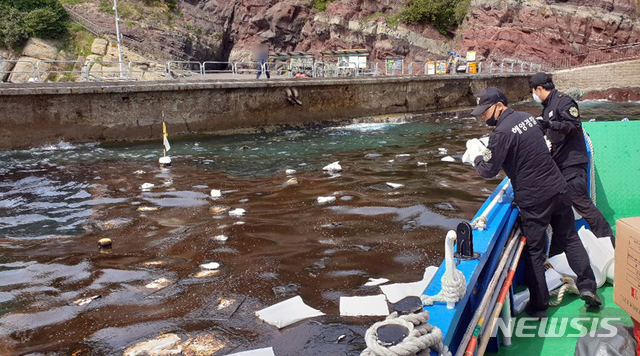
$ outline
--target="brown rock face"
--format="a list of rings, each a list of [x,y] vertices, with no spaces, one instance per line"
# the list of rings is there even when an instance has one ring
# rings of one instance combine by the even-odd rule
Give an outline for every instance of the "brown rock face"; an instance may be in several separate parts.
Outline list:
[[[475,50],[485,58],[499,60],[506,58],[537,62],[556,67],[563,63],[573,65],[579,65],[596,55],[601,48],[634,43],[640,41],[640,23],[637,19],[639,9],[636,0],[509,0],[505,1],[495,0],[489,1],[473,0],[466,20],[460,30],[461,39],[458,46],[459,51]]]
[[[618,88],[610,89],[602,91],[592,91],[584,95],[580,100],[607,100],[613,102],[635,102],[640,101],[640,87],[636,88]]]

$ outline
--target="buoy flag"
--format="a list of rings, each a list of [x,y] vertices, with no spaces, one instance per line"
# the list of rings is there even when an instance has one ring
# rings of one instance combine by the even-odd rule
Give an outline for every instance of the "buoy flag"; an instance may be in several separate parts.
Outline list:
[[[166,151],[169,151],[171,147],[170,146],[168,139],[168,133],[167,135],[166,125],[164,121],[163,124],[163,143]]]

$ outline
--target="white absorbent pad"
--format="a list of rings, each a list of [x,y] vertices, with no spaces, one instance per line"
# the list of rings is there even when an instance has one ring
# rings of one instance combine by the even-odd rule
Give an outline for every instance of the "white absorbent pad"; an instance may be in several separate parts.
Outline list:
[[[312,317],[325,315],[324,313],[305,304],[299,295],[256,312],[257,316],[264,321],[279,328],[282,328],[304,319]]]
[[[425,269],[422,280],[416,282],[406,283],[399,283],[379,286],[390,303],[395,303],[408,296],[421,296],[437,271],[439,269],[434,266],[430,266]]]
[[[387,316],[389,312],[388,306],[384,294],[379,294],[381,295],[356,297],[340,297],[340,315],[345,316]]]

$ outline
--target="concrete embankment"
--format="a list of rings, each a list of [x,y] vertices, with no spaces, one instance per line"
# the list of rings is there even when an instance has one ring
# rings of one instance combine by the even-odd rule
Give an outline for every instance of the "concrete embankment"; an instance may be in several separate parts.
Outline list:
[[[461,75],[410,77],[383,77],[336,79],[306,79],[212,82],[157,82],[81,83],[0,85],[0,149],[16,149],[40,146],[48,143],[135,140],[160,138],[163,113],[172,136],[220,132],[283,125],[300,126],[338,120],[387,114],[410,113],[442,110],[475,105],[474,93],[488,86],[495,86],[503,90],[512,102],[528,97],[528,75],[520,74],[502,75]],[[286,89],[296,92],[301,105],[289,102]]]

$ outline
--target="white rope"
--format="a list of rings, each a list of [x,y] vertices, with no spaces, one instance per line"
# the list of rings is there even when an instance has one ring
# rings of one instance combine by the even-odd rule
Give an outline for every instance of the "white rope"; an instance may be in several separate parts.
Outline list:
[[[573,278],[566,277],[562,279],[566,283],[560,288],[551,292],[550,297],[558,296],[555,301],[550,301],[549,304],[551,306],[557,306],[561,304],[566,293],[569,293],[579,295],[580,293],[575,281]]]
[[[464,296],[467,290],[466,287],[466,282],[464,274],[460,271],[456,269],[454,272],[454,280],[449,280],[444,274],[441,280],[442,285],[442,289],[436,296],[430,296],[422,295],[421,298],[423,305],[432,305],[436,302],[456,303]]]
[[[443,334],[441,330],[427,322],[429,318],[429,313],[425,311],[417,314],[412,314],[400,316],[395,312],[390,315],[383,321],[378,322],[372,325],[367,331],[365,335],[365,341],[368,347],[361,354],[361,356],[413,356],[422,350],[431,349],[437,352],[441,355],[450,356],[451,354],[448,349],[443,343]],[[395,324],[403,326],[409,330],[409,334],[399,343],[395,345],[389,346],[382,345],[379,341],[377,335],[377,331],[381,326]]]
[[[591,139],[583,127],[583,135],[589,147],[591,154],[589,165],[590,165],[590,187],[591,199],[596,206],[596,191],[595,176],[594,153],[594,148]]]

